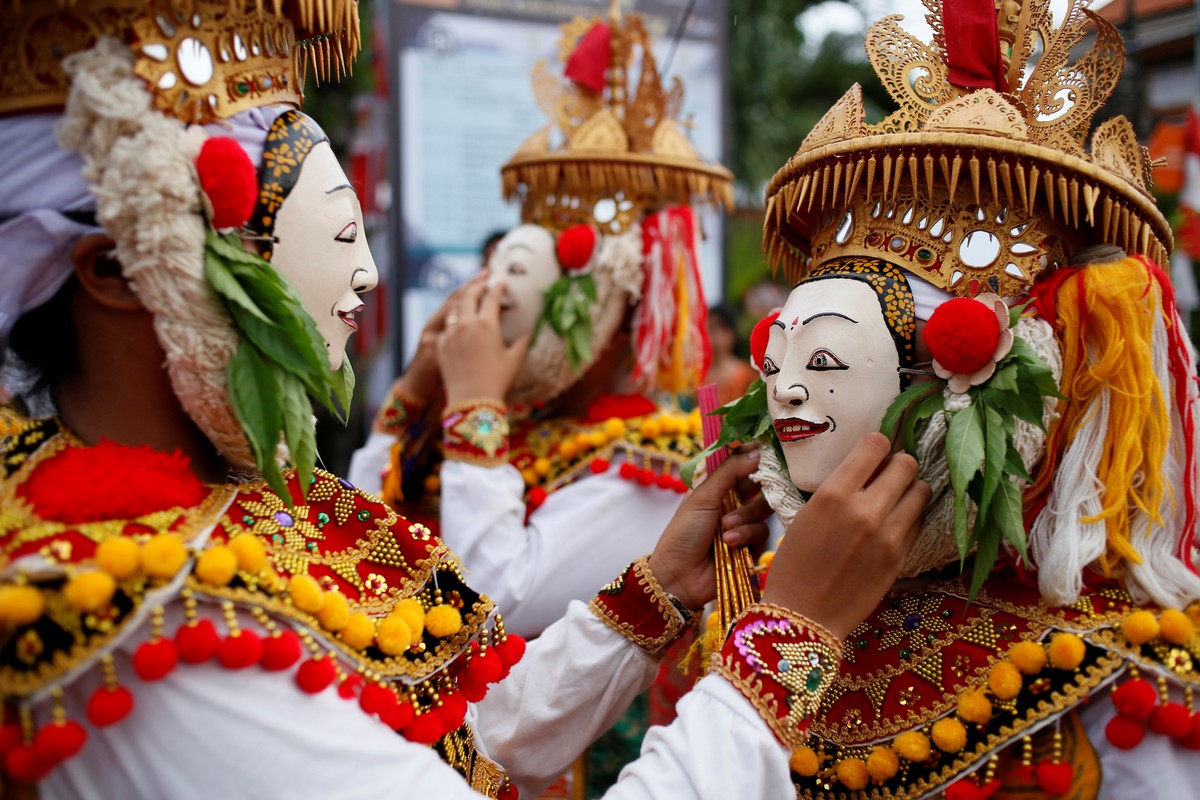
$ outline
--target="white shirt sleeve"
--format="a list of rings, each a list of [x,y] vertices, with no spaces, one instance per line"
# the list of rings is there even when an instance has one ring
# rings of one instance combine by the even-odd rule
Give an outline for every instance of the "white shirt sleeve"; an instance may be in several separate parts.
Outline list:
[[[136,694],[131,717],[101,731],[89,728],[90,738],[80,753],[62,764],[38,786],[43,798],[136,798],[184,800],[334,797],[379,800],[390,798],[453,800],[478,796],[430,747],[410,743],[361,711],[355,701],[343,699],[332,688],[313,696],[299,691],[290,674],[271,673],[255,668],[233,672],[213,664],[181,665],[159,682],[143,683],[131,674],[132,643],[117,653],[119,680]],[[652,675],[656,664],[578,604],[567,619],[532,646],[524,661],[471,712],[482,752],[495,759],[518,759],[507,766],[523,796],[560,774],[588,741],[605,728]],[[786,753],[750,704],[720,677],[708,677],[680,703],[678,719],[670,727],[653,729],[645,741],[642,758],[627,768],[607,798],[744,798],[792,796]],[[98,668],[68,686],[65,701],[70,718],[84,721],[87,698],[100,682]],[[40,723],[49,715],[45,707],[37,709]]]
[[[352,484],[377,497],[382,493],[382,476],[390,461],[392,447],[396,444],[398,438],[390,434],[375,431],[370,434],[363,446],[352,454],[347,476]]]
[[[466,567],[468,583],[496,601],[503,614],[507,630],[527,637],[536,635],[565,613],[570,600],[587,600],[637,558],[651,552],[681,501],[683,495],[653,487],[647,487],[619,478],[616,461],[605,473],[587,476],[550,494],[525,524],[524,480],[513,466],[484,467],[448,460],[442,466],[441,536]]]

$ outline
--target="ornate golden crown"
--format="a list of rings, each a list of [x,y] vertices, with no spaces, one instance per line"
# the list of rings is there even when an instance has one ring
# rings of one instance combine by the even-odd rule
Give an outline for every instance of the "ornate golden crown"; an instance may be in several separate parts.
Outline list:
[[[1004,81],[1010,91],[956,86],[949,81],[941,0],[923,0],[934,39],[928,46],[902,30],[895,15],[876,22],[868,32],[866,47],[871,64],[899,108],[877,125],[866,124],[861,89],[856,84],[825,115],[768,185],[763,247],[773,268],[783,265],[792,281],[802,276],[809,261],[844,255],[872,255],[891,261],[944,289],[968,296],[987,291],[1013,295],[1080,245],[1106,242],[1164,263],[1171,246],[1171,230],[1148,191],[1152,183],[1150,158],[1125,117],[1112,118],[1095,128],[1089,151],[1083,146],[1093,117],[1113,91],[1124,63],[1124,48],[1117,30],[1087,9],[1088,0],[1071,0],[1062,24],[1055,26],[1048,0],[997,0],[997,27]],[[1075,62],[1069,54],[1093,28],[1097,34],[1094,45]]]
[[[0,12],[5,17],[6,41],[0,49],[0,114],[58,108],[65,102],[70,82],[60,63],[64,57],[92,46],[99,37],[109,35],[128,43],[137,55],[135,70],[148,82],[158,108],[190,123],[208,122],[268,103],[285,103],[300,106],[304,77],[310,65],[318,82],[345,74],[361,46],[357,0],[141,0],[0,0]]]
[[[558,228],[581,222],[597,225],[592,209],[599,200],[614,200],[615,217],[604,225],[608,233],[618,232],[647,212],[666,205],[706,201],[732,207],[732,174],[720,164],[703,159],[692,145],[677,118],[683,101],[683,84],[676,76],[669,89],[664,88],[651,49],[651,41],[640,15],[621,16],[616,0],[611,0],[609,18],[611,57],[604,86],[600,92],[553,74],[543,60],[532,71],[535,98],[550,122],[527,139],[501,170],[505,200],[521,198],[523,220]],[[566,64],[584,37],[603,20],[577,18],[562,26],[563,36],[559,43],[560,60]],[[641,65],[636,85],[630,81],[631,66]],[[556,130],[563,143],[559,147],[551,145]]]

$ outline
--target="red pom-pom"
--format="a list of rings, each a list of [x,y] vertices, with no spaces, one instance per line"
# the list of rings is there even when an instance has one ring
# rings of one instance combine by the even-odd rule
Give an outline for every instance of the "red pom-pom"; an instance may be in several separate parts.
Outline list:
[[[493,646],[505,669],[506,673],[523,658],[526,650],[526,640],[521,636],[514,634],[507,634],[504,640]]]
[[[348,700],[356,698],[359,694],[358,690],[362,687],[363,681],[361,677],[355,674],[347,676],[346,679],[339,683],[337,689],[338,696],[342,699]]]
[[[684,494],[688,492],[688,486],[683,480],[679,478],[675,478],[673,488],[676,493],[680,494]]]
[[[655,482],[656,486],[661,489],[666,490],[672,489],[676,480],[675,476],[668,474],[663,474],[658,476]]]
[[[626,394],[622,395],[606,394],[599,397],[590,403],[585,413],[584,421],[591,424],[603,423],[612,418],[627,419],[655,414],[658,410],[658,406],[651,400],[643,395],[637,394]]]
[[[630,481],[636,480],[639,472],[638,468],[633,464],[629,462],[623,462],[620,466],[618,471],[619,477],[625,480]]]
[[[260,664],[263,669],[270,671],[281,671],[289,668],[297,662],[302,657],[302,648],[299,636],[293,630],[285,629],[277,632],[263,640]]]
[[[234,670],[247,668],[260,662],[264,653],[264,648],[261,636],[249,630],[239,630],[236,635],[227,636],[221,644],[219,649],[218,656],[219,663],[227,669]]]
[[[649,468],[638,470],[637,477],[637,482],[641,485],[647,487],[655,483],[656,477],[655,473]]]
[[[431,710],[427,710],[419,714],[407,725],[403,728],[402,733],[408,740],[421,744],[432,744],[439,740],[445,733],[442,722]]]
[[[580,224],[572,226],[563,231],[559,237],[556,246],[556,250],[559,262],[565,270],[570,271],[582,269],[590,262],[596,243],[597,235],[594,229],[589,226]]]
[[[393,691],[379,684],[369,684],[364,687],[359,699],[359,703],[364,712],[371,715],[377,715],[384,719],[393,707],[398,704],[399,699]]]
[[[993,780],[979,786],[971,778],[963,778],[948,786],[945,790],[944,795],[946,800],[986,800],[997,792],[1000,786],[1000,780]]]
[[[528,497],[528,504],[533,508],[538,508],[546,501],[547,493],[544,487],[536,486],[530,489]]]
[[[107,727],[122,720],[131,713],[134,703],[133,694],[127,689],[119,685],[113,688],[100,687],[90,697],[86,712],[88,720],[97,727]]]
[[[137,674],[143,681],[150,682],[158,680],[164,677],[174,669],[178,661],[178,652],[172,640],[165,638],[142,643],[136,650],[133,657],[133,666]]]
[[[1036,778],[1038,785],[1043,791],[1052,796],[1061,796],[1067,793],[1071,787],[1074,776],[1073,767],[1068,763],[1052,763],[1046,762],[1038,765],[1036,772]]]
[[[518,800],[519,796],[519,792],[515,785],[507,783],[499,789],[497,796],[498,800]]]
[[[589,463],[589,469],[592,474],[601,474],[607,471],[610,467],[610,463],[607,459],[595,458]]]
[[[490,647],[483,651],[477,650],[473,644],[472,655],[466,666],[466,672],[475,680],[490,684],[498,681],[504,676],[504,666],[494,647]]]
[[[456,730],[462,726],[468,707],[468,701],[461,692],[449,692],[441,695],[442,706],[437,711],[441,715],[445,733]]]
[[[937,307],[927,322],[922,335],[934,359],[945,369],[957,374],[970,374],[981,368],[990,361],[995,353],[1000,338],[1000,327],[994,310],[986,304],[967,298],[954,298]]]
[[[210,201],[213,213],[211,222],[213,227],[218,229],[235,228],[245,224],[253,212],[258,192],[257,174],[252,162],[240,145],[232,137],[212,137],[205,141],[196,160],[196,166],[201,188]]]
[[[1190,718],[1190,725],[1188,733],[1180,741],[1183,747],[1195,751],[1200,749],[1200,714],[1193,713]]]
[[[330,658],[318,658],[305,661],[296,672],[295,680],[302,691],[311,694],[320,693],[330,686],[336,678],[336,671],[335,666]]]
[[[5,770],[14,779],[20,781],[34,783],[47,776],[55,766],[55,762],[48,759],[38,753],[33,744],[17,746],[7,753],[4,760]]]
[[[411,703],[407,702],[399,702],[385,710],[380,717],[383,723],[393,730],[399,731],[412,723],[415,717],[415,711]]]
[[[1007,779],[1010,784],[1018,784],[1027,785],[1036,782],[1036,767],[1031,764],[1016,764],[1009,770]]]
[[[1187,736],[1190,731],[1192,722],[1190,710],[1179,703],[1171,702],[1156,707],[1149,713],[1148,722],[1149,729],[1159,735],[1179,739]]]
[[[129,447],[102,440],[92,447],[71,447],[40,463],[20,486],[19,493],[32,504],[39,518],[67,523],[77,523],[101,519],[131,519],[175,507],[191,507],[199,504],[208,493],[203,484],[190,469],[188,458],[177,451],[168,455],[145,446]]]
[[[0,726],[0,757],[2,757],[15,747],[23,743],[24,735],[21,725],[17,724],[10,724],[8,725]]]
[[[1115,747],[1122,750],[1130,750],[1138,746],[1145,737],[1145,726],[1141,721],[1121,716],[1116,716],[1106,724],[1105,732],[1106,738]]]
[[[220,646],[220,637],[213,622],[206,619],[201,619],[182,626],[176,632],[175,641],[179,658],[186,663],[193,664],[202,663],[211,659],[216,655]]]
[[[761,371],[766,348],[769,340],[769,335],[772,324],[779,318],[779,312],[773,312],[760,320],[753,328],[750,337],[750,351],[753,365]]]
[[[478,703],[485,697],[489,689],[489,685],[484,681],[476,679],[465,671],[457,677],[457,685],[459,690],[470,703]]]
[[[1158,696],[1153,686],[1147,681],[1143,679],[1135,679],[1125,683],[1113,692],[1112,700],[1118,714],[1136,720],[1140,720],[1146,718],[1157,703]]]
[[[54,763],[63,761],[73,756],[80,751],[86,742],[88,735],[86,730],[77,722],[69,720],[61,723],[51,723],[44,726],[38,731],[34,739],[33,746],[40,756]]]

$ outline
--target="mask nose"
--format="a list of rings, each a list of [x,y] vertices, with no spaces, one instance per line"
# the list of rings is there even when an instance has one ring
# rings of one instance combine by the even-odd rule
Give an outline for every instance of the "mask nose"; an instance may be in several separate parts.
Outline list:
[[[778,403],[795,407],[799,407],[809,399],[809,393],[806,387],[802,384],[797,383],[789,385],[783,385],[776,383],[773,392],[773,397]]]
[[[362,294],[372,291],[377,287],[379,280],[378,269],[366,241],[366,237],[360,237],[362,246],[357,259],[359,265],[354,276],[353,290],[358,294]]]

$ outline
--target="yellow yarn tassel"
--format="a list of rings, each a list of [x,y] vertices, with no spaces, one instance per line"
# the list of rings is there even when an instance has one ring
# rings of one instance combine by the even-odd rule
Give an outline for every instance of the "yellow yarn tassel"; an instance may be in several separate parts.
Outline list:
[[[1139,564],[1142,560],[1130,538],[1130,510],[1136,506],[1161,523],[1160,510],[1165,490],[1161,472],[1167,451],[1170,428],[1169,410],[1152,364],[1153,324],[1159,313],[1160,289],[1143,264],[1132,257],[1116,262],[1086,266],[1078,270],[1057,292],[1057,330],[1064,361],[1061,391],[1069,400],[1060,407],[1061,415],[1051,429],[1048,441],[1064,447],[1075,441],[1083,425],[1090,420],[1103,389],[1109,389],[1109,417],[1097,477],[1103,488],[1101,513],[1084,522],[1106,521],[1108,549],[1100,564],[1110,573],[1124,558]],[[1044,469],[1038,483],[1044,486],[1049,476]]]
[[[389,466],[383,477],[381,497],[386,504],[394,508],[403,502],[401,458],[403,449],[403,439],[392,446],[389,461]]]

